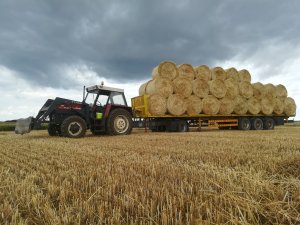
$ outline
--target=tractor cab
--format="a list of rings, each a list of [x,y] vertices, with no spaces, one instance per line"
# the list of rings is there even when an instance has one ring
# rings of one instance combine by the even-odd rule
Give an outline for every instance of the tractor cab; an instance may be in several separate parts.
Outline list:
[[[131,108],[127,104],[123,89],[116,88],[103,86],[103,84],[99,85],[95,85],[87,88],[84,90],[87,92],[84,98],[83,102],[90,105],[90,128],[93,134],[99,134],[107,132],[109,129],[108,125],[111,112],[118,111],[125,113],[132,114]],[[124,116],[119,116],[116,121],[116,124],[114,124],[114,130],[118,133],[122,132],[127,129],[126,126],[132,122],[128,120],[128,115]]]

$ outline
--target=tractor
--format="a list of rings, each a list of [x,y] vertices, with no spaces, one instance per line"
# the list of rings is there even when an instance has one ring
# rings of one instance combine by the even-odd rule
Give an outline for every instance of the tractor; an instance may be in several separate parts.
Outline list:
[[[82,102],[57,97],[54,99],[48,99],[42,107],[35,118],[31,117],[24,119],[19,119],[16,124],[15,133],[20,134],[28,133],[33,129],[38,129],[42,123],[48,123],[48,132],[50,136],[59,136],[73,138],[79,138],[85,136],[87,129],[91,130],[92,134],[97,135],[101,134],[116,135],[123,135],[130,134],[132,130],[132,109],[127,104],[123,89],[109,87],[103,86],[103,82],[101,85],[95,85],[84,89]]]

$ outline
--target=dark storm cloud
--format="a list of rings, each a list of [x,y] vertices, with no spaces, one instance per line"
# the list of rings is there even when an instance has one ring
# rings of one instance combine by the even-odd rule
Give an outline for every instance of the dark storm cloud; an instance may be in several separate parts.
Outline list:
[[[217,62],[229,60],[235,58],[246,60],[254,55],[259,55],[255,63],[259,64],[276,65],[288,58],[282,54],[265,60],[265,54],[257,54],[268,45],[274,45],[278,46],[287,44],[298,46],[299,42],[297,38],[300,31],[299,1],[274,1],[270,0],[236,1],[195,1],[143,1],[139,0],[131,1],[91,1],[69,0],[61,1],[55,0],[49,1],[27,0],[22,1],[12,0],[3,0],[0,4],[0,64],[17,72],[21,76],[39,85],[58,87],[65,87],[69,82],[77,83],[64,77],[64,68],[73,67],[84,65],[94,71],[101,76],[119,81],[139,80],[148,78],[152,68],[161,61],[167,59],[173,60],[177,63],[207,64],[212,65]]]

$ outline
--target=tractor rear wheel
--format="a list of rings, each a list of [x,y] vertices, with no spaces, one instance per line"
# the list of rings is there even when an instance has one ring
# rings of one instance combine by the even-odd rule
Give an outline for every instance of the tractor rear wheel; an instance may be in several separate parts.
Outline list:
[[[123,109],[114,109],[110,114],[108,119],[107,122],[107,133],[110,135],[123,135],[130,134],[132,130],[132,115],[127,111]]]
[[[71,117],[67,117],[63,122],[61,126],[61,132],[62,136],[66,137],[75,138],[80,138],[84,136],[86,132],[87,128],[86,123],[81,117],[77,116],[69,116]]]

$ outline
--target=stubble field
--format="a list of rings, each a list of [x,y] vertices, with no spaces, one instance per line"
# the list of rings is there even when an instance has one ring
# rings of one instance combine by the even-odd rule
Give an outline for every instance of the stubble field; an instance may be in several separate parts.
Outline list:
[[[18,136],[11,132],[0,132],[0,224],[169,224],[300,224],[300,127],[277,127],[274,131],[223,131],[213,130],[200,132],[178,133],[146,133],[141,130],[134,130],[132,135],[115,137],[105,136],[93,136],[89,134],[83,139],[71,139],[48,136],[46,131],[33,131],[30,135]]]

